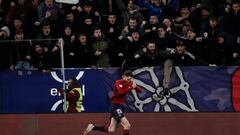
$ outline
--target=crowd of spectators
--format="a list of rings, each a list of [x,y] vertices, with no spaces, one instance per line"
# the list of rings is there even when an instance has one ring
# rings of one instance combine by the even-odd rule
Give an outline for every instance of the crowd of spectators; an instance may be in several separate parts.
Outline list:
[[[53,0],[0,0],[0,68],[9,68],[12,70],[20,68],[36,68],[40,70],[46,71],[52,68],[57,68],[61,67],[60,50],[60,37],[64,42],[64,49],[65,67],[69,67],[79,68],[86,67],[90,68],[99,67],[125,67],[157,66],[162,63],[167,59],[173,60],[173,65],[186,66],[219,66],[240,65],[240,2],[236,0],[81,0],[76,4],[71,4],[57,3]]]

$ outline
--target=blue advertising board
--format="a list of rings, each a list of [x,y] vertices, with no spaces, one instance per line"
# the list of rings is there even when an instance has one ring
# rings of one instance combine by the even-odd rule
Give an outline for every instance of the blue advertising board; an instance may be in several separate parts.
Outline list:
[[[144,90],[141,94],[133,90],[128,94],[126,101],[126,111],[131,112],[232,112],[240,110],[239,104],[240,100],[240,72],[239,67],[174,67],[171,74],[170,91],[170,96],[159,97],[162,90],[163,72],[161,67],[145,67],[132,69],[136,83]],[[28,70],[18,71],[0,70],[0,113],[41,113],[62,112],[63,96],[56,90],[62,87],[61,70],[54,70],[49,73],[44,73],[35,70],[29,71]],[[75,77],[81,86],[84,94],[83,99],[83,112],[109,112],[110,106],[110,98],[112,94],[112,88],[115,80],[120,78],[120,69],[116,68],[105,68],[101,69],[65,69],[66,79]]]

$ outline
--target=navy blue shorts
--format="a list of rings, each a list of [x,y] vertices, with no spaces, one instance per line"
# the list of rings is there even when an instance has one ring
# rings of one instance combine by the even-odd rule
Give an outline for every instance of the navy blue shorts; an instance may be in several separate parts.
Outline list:
[[[116,122],[120,122],[121,118],[125,117],[124,116],[124,106],[122,105],[116,104],[112,104],[111,109],[111,119],[112,117],[118,121]]]

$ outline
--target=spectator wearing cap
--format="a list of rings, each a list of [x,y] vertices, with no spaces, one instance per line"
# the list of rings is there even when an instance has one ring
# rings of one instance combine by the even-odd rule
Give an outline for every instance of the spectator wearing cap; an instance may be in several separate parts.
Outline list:
[[[203,59],[205,46],[208,42],[207,41],[205,38],[197,36],[197,35],[196,31],[192,28],[187,31],[187,33],[186,37],[178,35],[177,34],[173,32],[171,34],[171,31],[168,31],[168,33],[170,33],[172,37],[181,42],[184,42],[184,44],[186,47],[187,51],[188,51],[193,55],[195,56],[198,61],[201,61],[201,63],[206,63]]]
[[[193,55],[189,52],[188,52],[184,43],[179,41],[177,41],[176,44],[176,52],[174,56],[172,57],[174,65],[177,66],[194,66],[199,65],[194,55]]]

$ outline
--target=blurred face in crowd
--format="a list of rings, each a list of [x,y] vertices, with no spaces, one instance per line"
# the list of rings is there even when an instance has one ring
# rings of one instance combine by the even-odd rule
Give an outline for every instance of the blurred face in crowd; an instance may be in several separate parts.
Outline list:
[[[49,8],[51,8],[53,5],[53,0],[45,0],[45,5]]]
[[[224,38],[222,37],[218,37],[217,41],[219,44],[223,44],[224,42]]]
[[[134,10],[134,6],[135,6],[132,0],[129,0],[127,7],[128,10],[130,11]]]
[[[20,20],[14,20],[14,25],[16,29],[20,29],[22,25],[22,21]]]
[[[154,53],[156,49],[156,47],[155,43],[148,43],[147,48],[147,49],[150,53]]]
[[[159,7],[161,4],[161,0],[154,0],[152,1],[156,7]]]
[[[87,39],[86,35],[80,35],[79,37],[79,41],[80,41],[82,45],[86,45],[87,41]]]
[[[24,33],[17,33],[15,36],[15,40],[23,40],[24,35],[22,34]]]
[[[185,45],[182,45],[182,42],[181,44],[176,46],[176,49],[179,54],[185,54],[183,53],[187,50],[186,49]]]
[[[201,12],[202,19],[204,19],[204,20],[208,18],[210,13],[209,12],[208,10],[204,9],[202,9]]]
[[[70,27],[65,27],[64,32],[66,35],[71,35],[72,31]]]
[[[130,19],[129,22],[129,28],[132,29],[136,29],[137,24],[138,24],[136,19]]]
[[[83,8],[86,13],[90,13],[92,10],[92,6],[88,5],[85,5]]]
[[[236,13],[238,13],[240,9],[240,4],[238,3],[234,3],[232,6],[233,11]]]
[[[45,37],[46,36],[50,35],[50,30],[51,32],[50,27],[49,25],[45,25],[47,26],[43,26],[42,29],[42,33]]]
[[[162,28],[158,28],[158,37],[161,38],[165,38],[166,31]]]
[[[193,40],[196,36],[196,33],[191,30],[190,29],[187,33],[187,36],[189,40]]]
[[[24,5],[25,0],[18,0],[18,4],[20,5]]]
[[[155,24],[159,21],[158,20],[157,16],[153,16],[155,15],[151,16],[149,21],[151,25],[152,24]]]
[[[35,50],[38,54],[42,54],[43,50],[43,48],[39,45],[35,45]]]
[[[100,29],[96,29],[95,31],[94,29],[94,35],[92,35],[96,38],[94,39],[100,39],[102,37],[102,33]]]
[[[190,13],[190,12],[189,8],[185,7],[182,7],[180,10],[180,15],[183,16],[184,16]]]
[[[85,24],[90,25],[92,25],[92,20],[93,19],[89,18],[84,20]]]
[[[73,13],[70,13],[66,15],[66,19],[70,22],[74,22],[74,17]]]
[[[215,28],[217,25],[217,20],[215,19],[210,19],[209,22],[209,24],[211,28]]]
[[[114,15],[109,15],[108,18],[109,23],[111,24],[115,24],[116,20],[116,16]]]
[[[134,41],[138,41],[140,37],[140,36],[139,32],[133,32],[132,35],[132,37]]]
[[[32,5],[34,6],[38,6],[39,4],[39,0],[32,0]]]
[[[182,27],[182,34],[186,35],[188,31],[188,30],[192,28],[190,23],[185,23]]]
[[[171,20],[167,18],[165,18],[163,22],[163,24],[167,27],[171,27]]]

